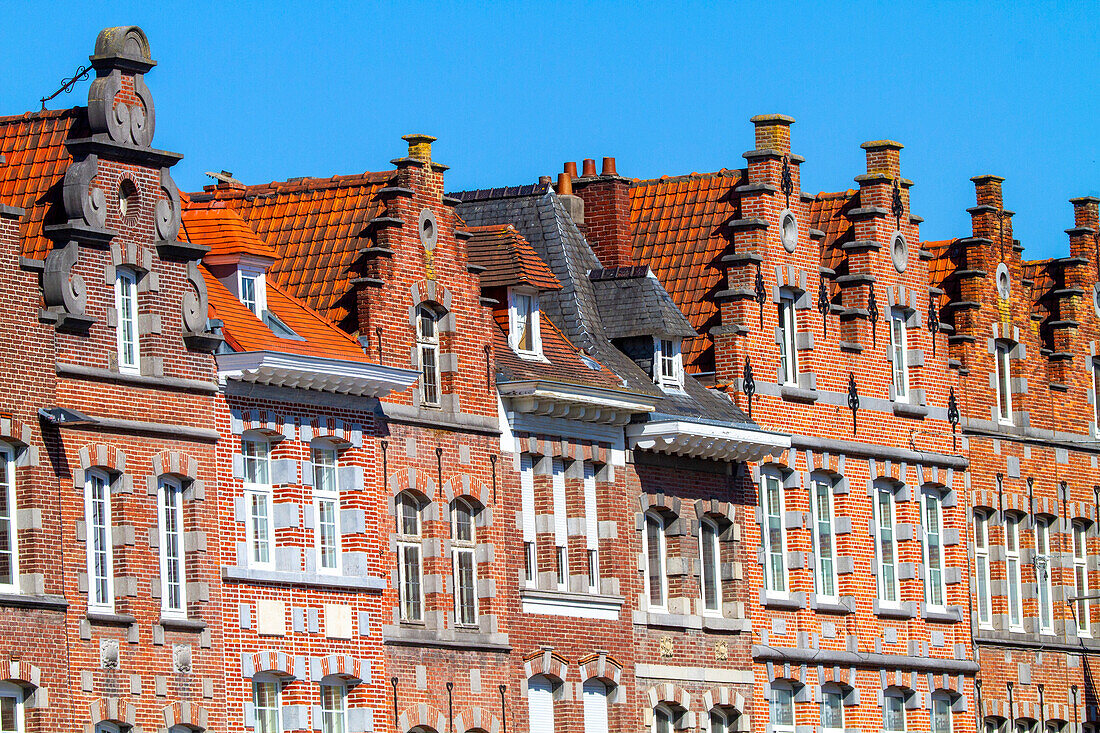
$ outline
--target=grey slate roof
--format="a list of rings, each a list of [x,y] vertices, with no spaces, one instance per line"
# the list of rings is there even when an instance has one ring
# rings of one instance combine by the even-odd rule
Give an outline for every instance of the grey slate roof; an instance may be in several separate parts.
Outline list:
[[[608,338],[613,339],[641,336],[665,336],[687,338],[698,335],[691,324],[675,304],[671,297],[647,266],[594,270],[589,275],[595,294],[604,330]]]
[[[597,295],[597,287],[588,274],[603,268],[581,232],[563,207],[557,195],[549,186],[539,186],[493,189],[447,194],[461,202],[455,209],[469,226],[511,224],[524,236],[561,282],[562,289],[540,295],[540,309],[575,345],[585,350],[619,376],[628,390],[654,399],[660,418],[686,418],[722,424],[754,425],[750,419],[723,394],[707,389],[693,379],[686,379],[683,393],[661,391],[649,375],[612,344],[601,317],[601,301]],[[647,290],[647,296],[673,302],[658,280],[652,279],[661,296]],[[666,312],[660,318],[671,318]]]

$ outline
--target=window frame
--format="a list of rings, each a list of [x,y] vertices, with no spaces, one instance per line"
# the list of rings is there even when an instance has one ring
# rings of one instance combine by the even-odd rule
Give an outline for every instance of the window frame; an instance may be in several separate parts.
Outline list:
[[[785,501],[785,487],[782,477],[774,471],[761,472],[761,518],[762,546],[764,550],[764,586],[767,594],[784,598],[789,597],[789,587],[786,581],[787,558],[786,552]],[[774,497],[778,500],[776,512],[772,511],[773,489]],[[773,533],[779,539],[779,548],[774,548]],[[779,568],[773,565],[778,560]],[[771,526],[774,519],[775,527]]]
[[[111,477],[104,469],[94,468],[86,472],[84,493],[86,532],[86,570],[88,574],[88,610],[113,613],[115,597],[114,591],[111,493],[112,485]],[[97,598],[101,576],[96,571],[97,555],[102,555],[104,568],[103,579],[103,600]],[[102,502],[103,528],[102,535],[97,528],[98,524],[94,519],[93,505],[98,502]],[[96,480],[101,481],[102,499],[92,498]],[[102,541],[104,545],[101,552],[97,547],[97,541]]]
[[[542,351],[539,292],[532,288],[510,287],[508,291],[509,309],[509,344],[517,354],[523,357],[542,357]],[[525,326],[529,329],[530,343],[530,349],[521,345],[521,329]],[[520,304],[526,301],[530,310],[526,313],[521,313]]]
[[[341,500],[341,491],[339,483],[339,463],[340,453],[337,447],[329,441],[323,439],[312,441],[310,445],[310,462],[313,473],[313,501],[315,545],[316,549],[316,568],[319,573],[338,575],[342,573]],[[332,505],[331,539],[331,547],[328,547],[325,535],[328,522],[324,521],[324,505]],[[326,551],[331,553],[332,565],[326,564]],[[327,461],[331,456],[331,464]]]
[[[890,349],[892,366],[891,373],[891,382],[895,395],[895,402],[910,402],[910,379],[908,361],[907,313],[904,308],[896,307],[891,308],[889,321]]]
[[[989,541],[989,524],[992,518],[992,513],[987,510],[976,508],[973,512],[974,528],[976,595],[978,610],[978,622],[979,628],[988,629],[994,629],[992,612],[991,579]]]
[[[139,278],[138,273],[127,267],[116,267],[114,288],[116,315],[116,349],[118,370],[123,373],[140,374],[141,368],[141,356],[137,283]],[[132,349],[131,359],[126,358],[128,344]],[[127,303],[130,307],[128,319],[125,315]]]
[[[275,563],[274,489],[271,479],[271,455],[272,443],[264,436],[246,435],[241,437],[242,473],[242,488],[246,503],[246,540],[248,548],[247,556],[249,567],[261,569],[274,569]],[[262,518],[255,510],[262,506],[263,510]],[[264,536],[260,537],[261,521]],[[266,558],[261,558],[260,554],[266,554]],[[255,451],[249,450],[250,445]]]
[[[907,723],[906,716],[905,695],[899,690],[886,690],[883,692],[882,713],[882,731],[889,733],[905,733]],[[897,713],[900,717],[900,726],[896,728],[887,727],[890,716],[890,712],[887,706],[887,700],[896,700],[898,707]]]
[[[583,733],[609,733],[610,727],[610,703],[611,685],[596,677],[592,677],[582,683],[581,692]],[[595,712],[603,719],[604,725],[597,729],[590,730],[588,725],[590,718],[590,707],[598,704],[602,706],[602,710]]]
[[[799,370],[797,350],[797,329],[798,321],[795,307],[796,299],[795,295],[787,290],[782,290],[777,305],[777,322],[779,330],[779,364],[782,375],[778,382],[782,385],[795,386],[799,384]]]
[[[439,334],[439,324],[443,316],[437,309],[426,303],[421,303],[415,309],[415,330],[420,378],[420,400],[422,406],[436,408],[442,407],[442,388],[440,359],[441,349]],[[425,323],[431,323],[431,334],[426,334]],[[430,355],[432,359],[425,359]]]
[[[451,549],[454,622],[456,626],[477,627],[479,620],[479,602],[477,588],[478,577],[476,551],[478,509],[469,498],[461,496],[453,500],[451,510]],[[464,585],[461,578],[463,558],[468,558],[469,566],[469,587],[470,595],[468,607],[470,620],[466,620],[467,603],[461,596]],[[459,514],[464,507],[469,519],[469,539],[460,538]]]
[[[1024,518],[1017,514],[1010,512],[1004,512],[1003,523],[1005,558],[1006,586],[1006,599],[1008,607],[1009,625],[1009,631],[1024,632],[1020,536],[1019,527]]]
[[[834,683],[827,683],[821,686],[821,698],[819,704],[819,711],[820,729],[822,733],[844,733],[844,702],[845,694],[838,684]],[[838,700],[838,704],[835,710],[840,716],[840,726],[826,726],[826,711],[830,709],[826,702],[826,696],[835,696]]]
[[[6,731],[0,726],[0,732],[5,733],[23,733],[25,730],[25,711],[26,691],[17,684],[13,682],[0,682],[0,700],[10,699],[14,701],[13,705],[14,729],[10,731]]]
[[[721,617],[724,613],[721,552],[721,538],[722,530],[717,520],[708,516],[703,516],[699,522],[700,584],[700,605],[701,615],[705,615]],[[707,599],[707,580],[709,575],[713,579],[715,607],[708,606]],[[709,530],[713,538],[710,553],[706,548],[706,536]]]
[[[188,609],[185,537],[183,486],[181,480],[168,476],[161,476],[159,483],[157,497],[158,503],[159,561],[161,584],[161,616],[186,618]],[[173,605],[171,601],[172,592],[170,578],[172,564],[177,565],[179,604]],[[170,517],[175,525],[175,545],[178,556],[174,560],[170,555],[170,537],[171,531],[167,524]],[[169,503],[169,497],[174,497],[173,504]]]
[[[893,608],[901,606],[901,585],[899,575],[899,565],[897,531],[897,494],[899,487],[877,482],[874,486],[873,510],[875,522],[875,534],[874,538],[876,567],[877,595],[879,603]],[[889,526],[884,523],[882,499],[885,495],[888,499],[887,503],[890,511]],[[885,550],[888,546],[891,560],[887,561]],[[887,568],[891,571],[889,581],[886,576]],[[889,537],[885,538],[883,532],[889,532]],[[886,597],[892,593],[893,598]]]
[[[535,511],[534,472],[534,460],[530,453],[521,453],[520,459],[521,505],[523,516],[522,532],[523,536],[524,568],[524,587],[533,589],[537,588],[538,582],[537,536]]]
[[[677,714],[670,706],[663,702],[656,705],[653,709],[652,733],[675,733],[676,727]],[[662,718],[666,724],[662,726]]]
[[[1074,588],[1076,597],[1087,596],[1090,592],[1088,557],[1088,539],[1089,527],[1084,521],[1076,520],[1072,524],[1072,550],[1074,573]],[[1091,638],[1091,603],[1088,599],[1075,601],[1076,605],[1074,611],[1078,638]]]
[[[660,336],[654,336],[653,379],[661,387],[681,388],[684,382],[684,373],[682,359],[682,340],[677,338]]]
[[[920,515],[922,531],[922,547],[925,570],[924,587],[924,601],[929,608],[937,610],[945,610],[947,605],[947,589],[945,580],[946,563],[944,538],[943,493],[937,489],[927,489],[922,493]],[[929,510],[930,504],[934,507],[935,532],[929,521]],[[938,557],[938,567],[933,568],[933,535]],[[937,592],[939,597],[938,603],[935,596]]]
[[[267,673],[262,673],[252,676],[253,729],[257,733],[282,733],[283,725],[281,708],[283,683],[274,675]],[[274,706],[260,706],[260,690],[271,685],[274,689]],[[274,730],[266,730],[260,723],[260,711],[270,711],[274,719]]]
[[[553,457],[551,461],[551,479],[554,541],[555,539],[556,586],[558,591],[568,591],[570,580],[568,516],[567,494],[565,484],[565,461],[559,457]]]
[[[1039,632],[1045,634],[1054,634],[1053,587],[1051,574],[1052,566],[1050,547],[1050,532],[1052,524],[1052,518],[1048,515],[1039,514],[1034,517],[1034,534],[1035,546],[1033,567],[1035,571],[1037,591],[1036,599],[1039,612],[1038,620]]]
[[[650,509],[644,513],[642,538],[643,542],[644,571],[643,575],[645,596],[647,600],[647,607],[650,612],[666,613],[668,608],[667,555],[667,542],[666,538],[667,526],[665,517],[655,509]],[[658,543],[656,558],[651,557],[650,521],[655,524]],[[660,595],[660,602],[655,604],[653,600],[654,589]],[[655,588],[653,575],[655,571],[658,576]],[[657,559],[655,569],[653,559]]]
[[[554,731],[555,725],[555,718],[554,691],[555,685],[553,680],[549,676],[539,674],[531,676],[527,681],[527,693],[528,703],[527,708],[529,729],[534,730],[534,726],[531,720],[533,708],[532,699],[532,684],[534,681],[539,689],[539,696],[544,694],[548,696],[548,704],[547,708],[549,715],[549,729]],[[545,681],[545,691],[541,689],[543,685]]]
[[[591,594],[598,594],[600,590],[600,564],[598,502],[595,465],[589,462],[583,462],[583,484],[585,511],[586,545],[586,556],[588,576],[588,589]]]
[[[998,414],[997,421],[1002,424],[1009,425],[1014,425],[1011,383],[1012,379],[1011,358],[1012,345],[1004,341],[997,340],[994,347],[996,399],[996,403]]]
[[[0,523],[6,522],[8,537],[8,552],[10,556],[10,582],[0,582],[0,592],[13,593],[20,593],[19,572],[18,512],[17,499],[18,492],[16,481],[16,452],[13,446],[6,443],[0,442],[0,489],[8,509],[8,517],[0,516]]]
[[[931,703],[929,709],[929,729],[930,733],[951,733],[953,729],[953,714],[952,710],[953,704],[951,699],[946,694],[933,692],[931,696]],[[937,731],[935,726],[937,705],[944,705],[943,711],[946,716],[946,730]]]
[[[771,692],[768,701],[768,725],[771,733],[794,733],[797,725],[795,691],[792,685],[785,681],[773,681],[770,686]],[[785,713],[784,717],[785,721],[788,717],[790,722],[778,722],[781,704],[779,697],[785,698],[782,704]]]
[[[395,497],[396,534],[399,616],[401,623],[424,624],[425,612],[423,545],[423,502],[411,492],[405,491]],[[408,553],[414,553],[417,572],[415,581],[417,596],[411,599],[408,594],[412,584],[406,566]],[[404,513],[405,506],[411,506],[415,533],[404,533],[404,521],[408,518]]]
[[[320,702],[319,708],[321,717],[320,724],[320,733],[347,733],[347,683],[341,679],[330,675],[322,679],[318,685]],[[326,689],[336,690],[338,697],[338,709],[328,709],[329,700],[326,699],[325,693]],[[330,722],[338,718],[338,726],[332,727]]]
[[[836,548],[835,509],[833,491],[835,482],[820,475],[810,475],[810,498],[814,560],[814,586],[817,597],[832,601],[839,598],[839,578],[836,569]],[[823,524],[829,538],[829,546],[827,557],[822,545]],[[824,517],[822,516],[822,492],[826,502]],[[829,593],[822,589],[831,582],[833,592]]]

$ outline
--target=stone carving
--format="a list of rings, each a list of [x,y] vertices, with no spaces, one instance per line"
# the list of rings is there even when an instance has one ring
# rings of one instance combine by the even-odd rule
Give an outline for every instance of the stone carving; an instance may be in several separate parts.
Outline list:
[[[666,635],[661,637],[659,643],[659,652],[661,657],[672,657],[674,649],[673,646],[673,641],[671,636]]]
[[[103,669],[118,669],[120,665],[119,658],[119,642],[117,639],[109,638],[100,640],[100,664]]]
[[[153,138],[155,114],[151,93],[143,80],[143,74],[155,65],[150,57],[148,40],[139,28],[131,26],[106,29],[99,34],[92,60],[97,75],[89,91],[88,118],[92,133],[105,133],[113,143],[149,147]],[[132,78],[132,91],[128,88],[125,95],[123,73]]]
[[[727,641],[723,640],[720,640],[714,643],[714,656],[716,660],[727,660],[729,657],[729,646]]]
[[[85,283],[79,275],[71,273],[73,266],[78,262],[79,246],[76,241],[70,241],[63,246],[56,247],[48,254],[44,265],[43,278],[43,287],[45,304],[50,307],[61,308],[66,313],[79,316],[84,314],[87,296]]]
[[[98,171],[98,156],[91,154],[83,160],[71,164],[65,174],[63,186],[63,206],[68,221],[95,229],[103,229],[105,225],[107,204],[104,192],[98,187],[91,185]]]
[[[182,301],[182,312],[184,331],[191,334],[198,334],[206,332],[207,328],[208,302],[208,296],[204,280],[200,272],[197,261],[190,261],[187,265],[187,279],[193,289],[184,293]]]
[[[158,238],[163,241],[173,241],[177,238],[181,221],[181,209],[178,189],[170,174],[167,167],[161,169],[160,178],[160,186],[165,198],[161,198],[157,201],[155,209],[155,224]]]
[[[173,667],[176,672],[181,673],[190,672],[192,668],[191,653],[191,649],[190,645],[184,644],[177,644],[173,646]]]

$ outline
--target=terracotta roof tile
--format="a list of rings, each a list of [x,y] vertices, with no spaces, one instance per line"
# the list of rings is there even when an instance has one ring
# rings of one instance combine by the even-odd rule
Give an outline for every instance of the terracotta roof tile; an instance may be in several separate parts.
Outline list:
[[[185,205],[182,220],[182,232],[190,242],[210,246],[207,257],[225,255],[243,254],[275,260],[278,256],[274,249],[263,242],[235,210],[223,207],[220,203],[213,205],[198,203],[189,203]]]
[[[547,361],[522,358],[509,346],[505,330],[508,317],[506,309],[498,309],[494,314],[498,326],[493,333],[495,362],[501,381],[517,381],[529,379],[537,379],[611,389],[623,389],[622,381],[604,365],[590,357],[584,356],[548,318],[540,319],[540,333],[543,355]]]
[[[480,276],[481,287],[493,287],[526,284],[541,290],[559,289],[562,285],[527,241],[511,224],[490,226],[468,227],[471,236],[467,244],[468,259],[471,263],[487,268]]]

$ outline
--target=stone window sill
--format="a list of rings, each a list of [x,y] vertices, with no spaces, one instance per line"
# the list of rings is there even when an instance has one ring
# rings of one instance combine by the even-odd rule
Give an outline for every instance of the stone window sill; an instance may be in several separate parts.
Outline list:
[[[892,408],[894,414],[901,417],[922,418],[926,417],[930,411],[927,406],[920,405],[916,405],[906,402],[892,402]]]
[[[946,623],[956,623],[961,622],[962,618],[961,610],[956,607],[949,607],[945,608],[923,609],[922,618],[927,621]]]
[[[15,593],[0,593],[0,607],[14,607],[64,611],[68,608],[68,601],[62,597],[49,595],[27,595]]]
[[[804,403],[811,403],[816,402],[819,398],[817,390],[807,389],[801,387],[790,385],[780,385],[780,394],[783,400]]]
[[[801,593],[793,594],[776,594],[765,591],[761,593],[761,602],[765,607],[775,609],[796,611],[806,607]]]
[[[451,629],[430,629],[419,625],[408,624],[382,625],[383,644],[399,646],[414,646],[476,650],[506,653],[512,650],[507,634],[491,633],[461,628]]]
[[[129,625],[138,622],[134,616],[127,614],[112,613],[107,611],[99,611],[89,610],[85,616],[89,622],[107,625]]]
[[[335,588],[354,591],[383,591],[386,587],[386,579],[370,576],[349,576],[302,572],[295,572],[230,566],[222,568],[222,577],[224,581],[263,584],[268,583],[273,584],[323,588]]]
[[[205,621],[188,618],[166,617],[162,616],[158,624],[167,630],[192,631],[198,632],[206,629],[207,625]]]
[[[873,613],[880,618],[890,618],[905,619],[912,618],[916,615],[908,603],[884,605],[876,599],[874,603]]]

